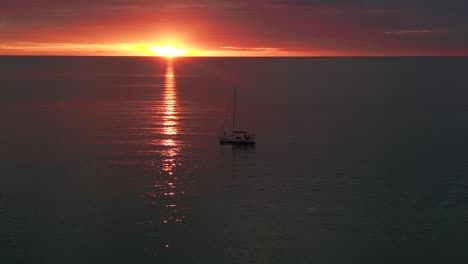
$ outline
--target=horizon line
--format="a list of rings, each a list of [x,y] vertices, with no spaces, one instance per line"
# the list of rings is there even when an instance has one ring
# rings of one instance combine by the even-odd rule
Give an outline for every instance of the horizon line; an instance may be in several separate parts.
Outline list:
[[[468,57],[468,55],[437,55],[439,54],[431,55],[367,55],[321,55],[299,56],[290,55],[290,56],[285,55],[277,56],[261,56],[263,55],[255,56],[230,56],[226,55],[222,56],[183,56],[169,57],[159,56],[137,55],[68,55],[46,54],[0,54],[0,57],[108,57],[149,58],[167,59],[169,60],[191,58],[390,58],[413,57]]]

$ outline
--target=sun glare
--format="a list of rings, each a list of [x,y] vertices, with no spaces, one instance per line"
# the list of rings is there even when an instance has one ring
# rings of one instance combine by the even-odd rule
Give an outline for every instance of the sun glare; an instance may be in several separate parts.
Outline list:
[[[164,44],[166,45],[156,46],[152,46],[147,49],[156,56],[167,57],[171,58],[172,57],[177,57],[186,55],[188,51],[177,46],[178,45],[172,44]]]

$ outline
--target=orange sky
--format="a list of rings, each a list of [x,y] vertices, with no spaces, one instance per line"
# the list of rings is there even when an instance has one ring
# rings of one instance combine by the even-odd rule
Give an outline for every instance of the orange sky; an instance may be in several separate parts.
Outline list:
[[[69,0],[37,0],[32,2],[25,0],[8,1],[0,0],[3,4],[0,13],[0,55],[154,55],[151,47],[172,43],[188,51],[185,55],[198,56],[361,56],[426,55],[468,55],[468,22],[464,11],[468,11],[468,5],[455,0],[449,0],[441,7],[431,1],[415,1],[413,7],[398,1],[383,0],[379,5],[367,0],[358,0],[346,2],[337,0],[320,1],[310,0],[260,0],[244,1],[224,0],[212,1],[208,0],[190,1],[175,0],[171,1],[153,0],[82,0],[78,2]]]

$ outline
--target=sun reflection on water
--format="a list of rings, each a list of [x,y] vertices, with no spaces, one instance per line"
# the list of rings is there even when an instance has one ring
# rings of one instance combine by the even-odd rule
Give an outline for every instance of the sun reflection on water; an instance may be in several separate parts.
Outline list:
[[[162,130],[163,138],[160,144],[165,148],[162,152],[163,159],[162,170],[170,176],[174,175],[174,171],[178,164],[176,158],[180,152],[180,148],[175,137],[178,133],[178,120],[176,108],[177,106],[177,101],[176,86],[173,62],[169,59],[166,70],[163,97],[163,104],[164,110],[162,118],[163,119]]]
[[[163,129],[162,134],[168,136],[173,135],[177,135],[178,131],[177,127],[178,123],[177,122],[178,119],[176,110],[177,102],[176,85],[174,72],[174,68],[172,60],[169,60],[167,65],[165,77],[164,94],[163,93],[164,99],[163,104],[164,110],[163,117]],[[163,139],[163,146],[164,144],[167,139]]]
[[[176,81],[176,77],[172,60],[168,60],[164,77],[164,88],[162,92],[161,100],[155,101],[151,109],[152,115],[155,119],[152,122],[156,127],[153,135],[156,137],[147,143],[158,155],[155,159],[152,166],[156,170],[154,174],[151,189],[147,194],[151,204],[158,209],[158,216],[159,224],[165,226],[166,233],[185,221],[184,206],[180,204],[181,200],[184,195],[184,184],[177,172],[180,168],[182,164],[181,154],[182,146],[180,139],[179,109],[177,97]],[[164,245],[173,245],[171,237],[162,236],[158,234],[161,238]]]

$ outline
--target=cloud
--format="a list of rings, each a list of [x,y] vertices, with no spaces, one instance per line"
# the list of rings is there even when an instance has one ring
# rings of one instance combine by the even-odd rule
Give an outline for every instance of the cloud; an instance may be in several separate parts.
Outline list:
[[[95,43],[91,44],[73,43],[46,43],[24,42],[13,42],[9,43],[0,44],[0,52],[12,54],[22,54],[26,53],[41,54],[66,55],[68,54],[79,55],[147,55],[141,47],[149,45],[147,44],[116,43],[112,44]]]
[[[225,50],[242,51],[263,51],[274,52],[282,50],[278,48],[258,47],[239,47],[226,46],[222,47],[218,47],[221,49]]]
[[[405,29],[407,30],[403,30],[389,31],[385,32],[385,34],[390,35],[436,35],[447,34],[451,32],[448,30],[444,30],[424,29]]]

